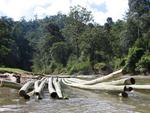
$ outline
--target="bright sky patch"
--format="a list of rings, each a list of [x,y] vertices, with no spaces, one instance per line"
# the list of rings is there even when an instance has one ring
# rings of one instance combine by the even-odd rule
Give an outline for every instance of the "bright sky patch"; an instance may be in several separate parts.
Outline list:
[[[21,17],[25,17],[28,20],[33,19],[36,14],[38,17],[39,18],[43,18],[46,16],[54,15],[58,13],[59,12],[61,12],[65,14],[68,14],[70,7],[76,5],[80,5],[87,8],[88,10],[92,11],[92,13],[94,17],[95,22],[102,24],[104,24],[106,21],[107,17],[112,17],[115,22],[118,19],[122,19],[125,13],[128,9],[128,0],[0,0],[0,16],[7,16],[12,18],[15,20],[20,20]]]

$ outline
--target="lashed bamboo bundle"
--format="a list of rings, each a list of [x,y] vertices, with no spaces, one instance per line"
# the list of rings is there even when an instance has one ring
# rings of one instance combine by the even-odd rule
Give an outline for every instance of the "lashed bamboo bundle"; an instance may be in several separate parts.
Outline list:
[[[110,81],[111,82],[106,82],[96,83],[99,84],[104,84],[117,85],[128,85],[135,84],[135,79],[131,77],[130,78],[126,78],[118,80]],[[74,83],[84,84],[85,83],[90,81],[88,81],[75,78],[67,78],[68,80]]]
[[[82,84],[87,85],[92,85],[98,83],[104,82],[116,77],[120,76],[122,72],[122,69],[119,70],[114,72],[109,74],[110,75],[108,75],[101,77],[98,78],[93,80],[83,80],[76,78],[67,78],[73,82]]]
[[[99,85],[95,84],[97,85],[86,85],[75,83],[73,83],[69,81],[66,79],[62,79],[62,82],[67,85],[70,86],[83,89],[98,90],[103,90],[108,91],[119,92],[130,91],[133,89],[131,87],[127,87],[122,85],[122,86],[109,85],[103,84]]]
[[[150,85],[135,85],[135,81],[138,80],[150,78],[150,77],[133,76],[131,77],[129,76],[125,78],[123,78],[120,76],[122,72],[122,69],[121,69],[117,71],[109,74],[105,76],[101,77],[91,80],[86,80],[80,79],[77,77],[69,77],[68,75],[57,77],[59,75],[55,76],[45,76],[49,78],[48,79],[44,78],[44,77],[40,80],[29,81],[23,85],[13,82],[5,80],[1,80],[0,82],[0,86],[3,87],[8,87],[12,88],[19,89],[19,95],[25,98],[26,99],[28,99],[35,94],[38,98],[38,99],[42,99],[41,94],[44,89],[45,85],[48,84],[48,90],[52,98],[56,98],[63,99],[63,94],[62,94],[60,81],[62,80],[62,83],[69,86],[78,88],[82,89],[106,91],[111,92],[115,92],[119,93],[120,96],[127,97],[128,95],[127,91],[131,91],[133,90],[137,91],[150,90]],[[29,90],[32,86],[33,88],[33,90],[29,92]],[[117,77],[121,78],[118,80],[116,80]],[[112,81],[113,78],[115,78],[116,79]],[[11,75],[10,77],[12,77]]]

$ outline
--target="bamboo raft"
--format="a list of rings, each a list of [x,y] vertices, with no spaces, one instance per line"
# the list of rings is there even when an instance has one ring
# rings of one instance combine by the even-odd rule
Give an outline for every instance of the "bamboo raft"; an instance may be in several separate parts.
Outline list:
[[[14,77],[16,76],[9,76],[5,74],[6,75],[0,75],[4,78],[2,79],[0,79],[0,87],[7,87],[17,89],[18,91],[19,96],[23,97],[25,99],[30,99],[30,97],[35,96],[38,98],[36,99],[40,99],[44,98],[42,96],[43,91],[47,88],[48,91],[51,98],[56,99],[68,99],[66,98],[65,98],[62,92],[62,85],[65,85],[69,87],[73,87],[88,90],[94,90],[99,91],[114,92],[118,94],[118,95],[124,97],[128,97],[128,92],[130,92],[134,90],[137,91],[146,90],[150,90],[150,85],[139,85],[135,84],[137,79],[138,80],[141,78],[139,77],[130,77],[130,76],[123,78],[121,78],[122,69],[117,71],[116,71],[105,76],[97,78],[91,80],[83,79],[77,77],[63,76],[45,76],[39,79],[37,76],[35,80],[35,78],[30,80],[24,84],[21,84],[17,76],[16,80]],[[8,77],[10,78],[8,79],[4,79]],[[120,77],[120,79],[116,79],[119,77]],[[142,76],[141,79],[143,79]]]

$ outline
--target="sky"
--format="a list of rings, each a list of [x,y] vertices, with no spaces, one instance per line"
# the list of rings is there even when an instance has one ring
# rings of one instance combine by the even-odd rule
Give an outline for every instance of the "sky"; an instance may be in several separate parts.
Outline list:
[[[92,11],[92,14],[96,23],[103,24],[106,22],[107,17],[112,17],[113,21],[115,21],[119,19],[123,19],[123,18],[125,15],[125,13],[128,9],[128,0],[0,0],[0,16],[7,16],[12,18],[15,20],[19,20],[23,17],[28,20],[33,19],[35,19],[34,18],[36,14],[39,19],[46,17],[45,16],[55,15],[59,12],[63,13],[64,14],[68,14],[71,6],[81,5],[82,6],[86,8],[87,8],[88,11]]]

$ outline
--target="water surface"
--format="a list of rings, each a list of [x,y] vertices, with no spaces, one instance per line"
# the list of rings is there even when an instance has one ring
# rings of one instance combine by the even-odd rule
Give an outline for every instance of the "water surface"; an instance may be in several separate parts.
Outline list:
[[[149,113],[150,111],[150,99],[149,92],[139,92],[129,93],[129,97],[127,98],[118,97],[116,94],[110,94],[103,92],[97,91],[93,91],[81,90],[79,89],[66,87],[64,90],[64,95],[69,97],[69,99],[67,100],[55,100],[50,98],[48,92],[49,91],[45,91],[42,100],[38,100],[34,97],[33,97],[28,101],[24,100],[23,98],[19,97],[17,93],[18,93],[17,90],[6,88],[0,88],[0,113]]]

